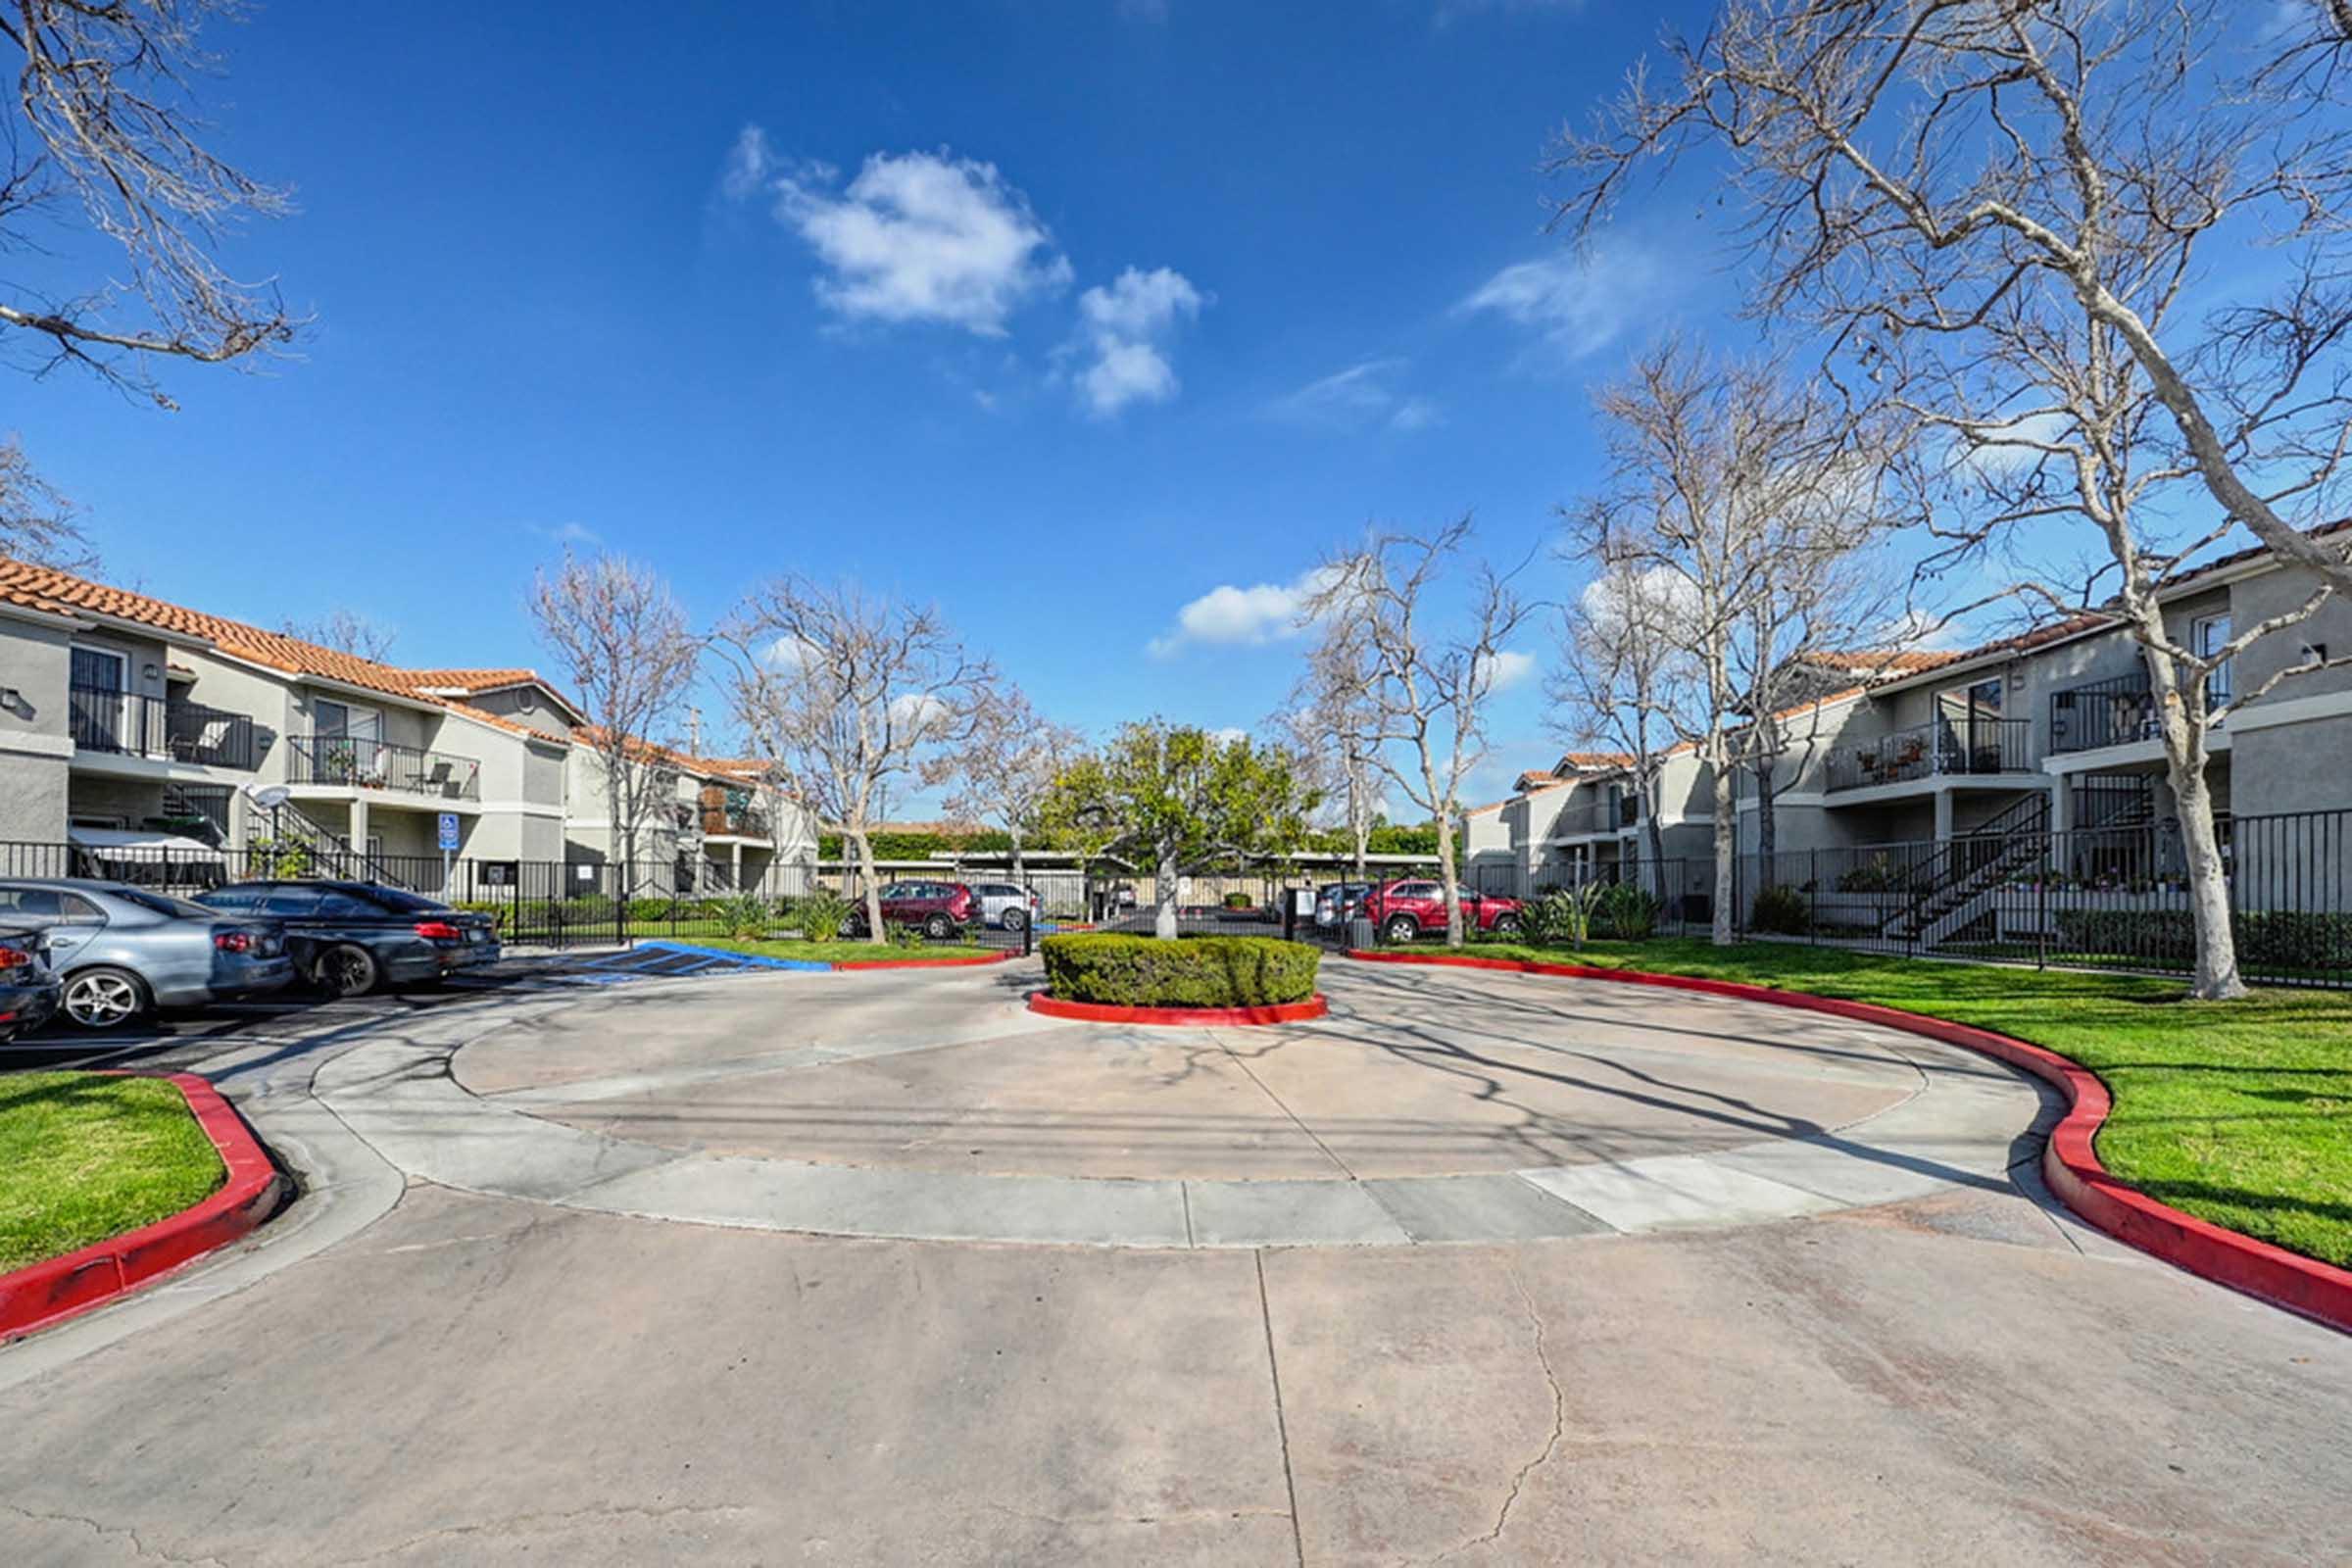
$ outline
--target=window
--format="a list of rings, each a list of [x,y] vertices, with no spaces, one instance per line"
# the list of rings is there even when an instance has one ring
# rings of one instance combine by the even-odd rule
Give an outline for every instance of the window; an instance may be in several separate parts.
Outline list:
[[[270,890],[264,905],[264,912],[272,916],[302,918],[315,915],[318,909],[319,896],[317,890],[308,888],[282,887]]]
[[[256,887],[231,887],[214,891],[205,895],[201,902],[211,908],[232,912],[259,912],[270,890]]]
[[[41,919],[55,919],[61,914],[61,898],[55,890],[35,888],[0,888],[0,914]]]
[[[109,890],[114,897],[155,913],[174,918],[210,918],[218,911],[192,902],[142,890],[123,887],[116,887]]]
[[[334,919],[369,919],[381,917],[386,911],[379,906],[356,894],[339,890],[328,890],[319,895],[318,901],[318,917]]]
[[[2191,625],[2190,650],[2201,659],[2213,658],[2229,645],[2232,635],[2231,617],[2226,613],[2198,618]],[[2230,700],[2232,689],[2232,661],[2225,661],[2214,668],[2206,678],[2206,695],[2209,706],[2223,706]]]
[[[105,924],[104,915],[97,906],[74,893],[60,894],[61,923],[85,927]]]
[[[86,690],[120,693],[125,690],[125,661],[122,655],[97,649],[74,647],[71,654],[70,679],[73,686]]]

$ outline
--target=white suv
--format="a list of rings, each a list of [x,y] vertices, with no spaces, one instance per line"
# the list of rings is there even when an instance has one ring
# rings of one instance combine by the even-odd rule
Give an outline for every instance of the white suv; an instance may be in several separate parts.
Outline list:
[[[1042,897],[1034,891],[1011,883],[973,883],[972,890],[978,901],[984,924],[1010,931],[1017,931],[1036,922],[1042,915]]]

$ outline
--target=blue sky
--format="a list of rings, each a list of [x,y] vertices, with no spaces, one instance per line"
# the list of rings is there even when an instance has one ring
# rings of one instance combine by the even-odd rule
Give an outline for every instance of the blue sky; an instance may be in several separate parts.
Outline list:
[[[1656,33],[1651,6],[1382,0],[1305,10],[1183,1],[698,8],[694,26],[622,5],[499,6],[307,7],[280,1],[207,36],[226,70],[205,92],[229,156],[296,191],[300,214],[240,235],[229,259],[317,315],[300,356],[259,373],[179,372],[168,416],[68,375],[14,383],[0,422],[87,513],[107,578],[264,623],[345,605],[398,629],[394,658],[417,664],[545,662],[518,609],[532,569],[571,539],[654,561],[700,618],[715,619],[751,579],[792,567],[933,599],[1052,714],[1093,729],[1151,712],[1216,726],[1255,726],[1291,682],[1297,645],[1276,635],[1286,586],[1372,519],[1426,526],[1473,510],[1487,554],[1518,561],[1595,473],[1589,388],[1660,328],[1680,322],[1749,342],[1716,314],[1726,284],[1688,191],[1660,190],[1623,215],[1607,246],[1584,263],[1549,235],[1539,161],[1560,123],[1584,116]],[[1550,752],[1534,672],[1502,697],[1486,792]],[[1564,598],[1570,575],[1539,559],[1528,586]]]

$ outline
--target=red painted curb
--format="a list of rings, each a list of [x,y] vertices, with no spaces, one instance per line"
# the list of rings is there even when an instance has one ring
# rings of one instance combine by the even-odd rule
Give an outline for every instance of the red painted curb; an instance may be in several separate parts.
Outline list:
[[[18,1338],[117,1298],[161,1275],[247,1234],[276,1210],[286,1183],[241,1119],[206,1079],[190,1074],[162,1074],[179,1090],[220,1155],[226,1173],[222,1186],[204,1200],[162,1220],[73,1252],[0,1275],[0,1341]]]
[[[2046,1183],[2068,1205],[2093,1226],[2178,1267],[2352,1334],[2352,1273],[2180,1211],[2121,1182],[2105,1169],[2094,1150],[2095,1135],[2111,1109],[2111,1095],[2096,1073],[2043,1047],[1952,1021],[1875,1004],[1736,982],[1586,966],[1430,954],[1348,952],[1353,960],[1470,967],[1647,985],[1801,1008],[1893,1028],[1984,1054],[2034,1073],[2064,1092],[2071,1106],[2046,1143],[2041,1165]]]
[[[1096,1022],[1200,1027],[1261,1025],[1300,1021],[1324,1016],[1328,1009],[1327,999],[1319,993],[1302,1002],[1255,1006],[1224,1007],[1182,1007],[1127,1006],[1064,1001],[1038,990],[1027,995],[1028,1009],[1049,1016]]]
[[[984,965],[1008,961],[1021,956],[1006,949],[987,956],[928,959],[920,958],[904,958],[861,960],[833,960],[832,967],[838,971],[918,968],[940,968]]]

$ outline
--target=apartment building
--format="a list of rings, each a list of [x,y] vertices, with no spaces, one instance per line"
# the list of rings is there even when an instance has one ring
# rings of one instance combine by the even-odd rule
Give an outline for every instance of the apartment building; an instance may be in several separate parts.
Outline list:
[[[813,814],[767,781],[772,770],[757,760],[706,758],[640,741],[629,748],[630,764],[646,777],[662,808],[639,827],[637,864],[669,867],[677,892],[716,892],[805,881],[814,870],[818,847]],[[609,797],[608,761],[598,729],[576,725],[566,786],[574,808],[566,826],[566,857],[576,867],[603,864],[623,853]]]
[[[1611,880],[1649,856],[1645,802],[1631,755],[1573,751],[1548,767],[1521,774],[1512,797],[1467,813],[1465,841],[1470,886],[1486,892],[1522,893],[1596,879]],[[1654,788],[1658,836],[1665,859],[1704,858],[1711,843],[1712,772],[1690,745],[1677,745],[1663,756]]]
[[[317,868],[416,879],[440,858],[440,819],[455,818],[458,858],[480,868],[564,861],[573,852],[578,709],[534,671],[399,667],[29,563],[0,560],[0,841],[31,848],[74,844],[84,868],[273,846]],[[732,833],[703,834],[705,795],[737,776],[711,763],[690,773],[696,822],[677,826],[699,855],[715,838],[723,865],[773,856],[775,845],[739,812]]]
[[[1775,864],[1761,865],[1763,792],[1747,769],[1738,778],[1737,850],[1747,869],[1746,890],[1781,880],[1818,894],[1815,919],[1850,913],[1860,924],[1911,938],[1969,929],[1987,890],[2002,882],[2117,888],[2163,887],[2185,871],[2142,652],[2110,614],[2090,613],[1960,651],[1869,651],[1809,656],[1813,697],[1773,716],[1778,754],[1769,773]],[[2352,906],[2352,817],[2305,815],[2352,811],[2352,668],[2315,669],[2269,684],[2278,672],[2352,651],[2352,604],[2336,597],[2300,624],[2262,637],[2212,676],[2214,702],[2236,704],[2211,736],[2211,781],[2240,907],[2341,909]],[[1645,855],[1622,759],[1576,753],[1523,778],[1514,796],[1469,814],[1471,863],[1478,886],[1530,888],[1613,873]],[[2309,573],[2251,549],[2185,575],[2163,596],[2169,631],[2184,645],[2208,650],[2305,603],[2317,586]],[[1685,746],[1670,754],[1660,824],[1672,823],[1667,860],[1704,860],[1714,844],[1704,770]]]

